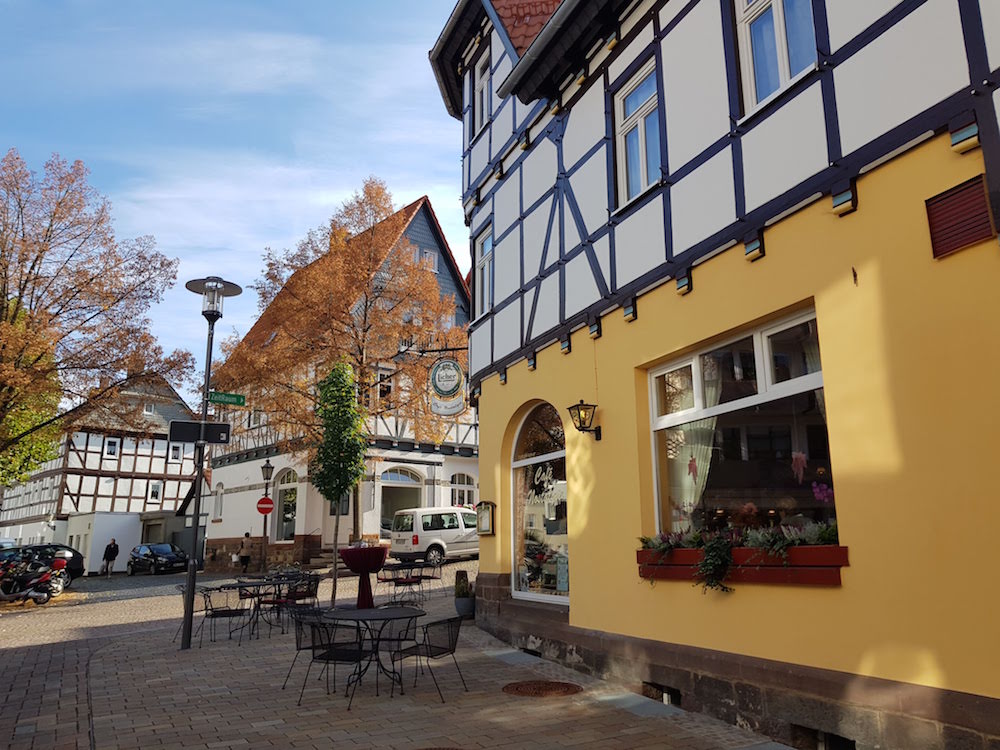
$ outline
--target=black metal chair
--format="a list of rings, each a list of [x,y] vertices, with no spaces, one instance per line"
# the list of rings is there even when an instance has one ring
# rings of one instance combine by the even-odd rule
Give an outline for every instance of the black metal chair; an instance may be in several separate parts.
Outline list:
[[[399,682],[402,694],[404,694],[402,675],[401,671],[397,673],[395,669],[396,655],[406,648],[417,645],[417,628],[416,624],[417,616],[407,618],[390,620],[383,623],[378,631],[377,640],[380,651],[389,653],[391,670],[389,675],[392,682],[391,696],[393,695],[395,683]],[[376,673],[376,695],[379,695],[378,680],[378,673]]]
[[[323,663],[326,671],[326,687],[328,696],[330,691],[329,672],[334,671],[334,685],[336,690],[336,663],[353,664],[354,668],[348,679],[345,689],[345,697],[350,693],[348,708],[350,710],[357,685],[368,666],[373,655],[372,648],[366,644],[363,630],[360,623],[340,623],[320,619],[319,621],[307,620],[306,624],[309,628],[311,659],[304,678],[298,702],[300,706],[312,663],[318,662]],[[297,613],[293,612],[292,616],[296,617]]]
[[[321,622],[323,609],[300,607],[289,612],[293,622],[296,652],[282,686],[283,691],[286,687],[289,679],[300,652],[312,650],[312,641],[310,623],[315,622]]]
[[[241,595],[239,590],[230,588],[222,589],[203,588],[201,591],[204,604],[204,618],[209,623],[210,637],[210,642],[216,642],[216,622],[221,621],[228,623],[228,635],[231,640],[233,632],[239,630],[240,634],[239,640],[241,644],[244,630],[250,625],[253,612],[251,600]],[[199,648],[203,645],[204,629],[202,626]]]
[[[457,669],[464,688],[468,693],[468,689],[455,656],[455,651],[457,647],[462,617],[458,616],[425,624],[421,627],[422,637],[415,645],[403,648],[392,654],[393,662],[413,656],[417,659],[414,672],[414,687],[416,687],[418,667],[422,670],[420,666],[420,658],[425,659],[436,688],[443,703],[444,698],[429,661],[450,655]]]
[[[204,601],[201,592],[204,587],[196,586],[193,607],[193,615],[200,613],[204,614]],[[182,598],[182,607],[184,602],[185,596],[186,584],[176,584],[175,588]],[[182,620],[174,634],[171,642],[175,642],[182,630],[184,622],[182,616]],[[204,625],[205,618],[203,617],[197,628],[193,632],[193,637],[197,637]]]

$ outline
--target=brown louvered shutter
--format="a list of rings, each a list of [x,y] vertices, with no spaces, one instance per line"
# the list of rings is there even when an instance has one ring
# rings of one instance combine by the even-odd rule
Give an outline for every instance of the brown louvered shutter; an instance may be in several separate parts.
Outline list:
[[[996,232],[988,201],[985,177],[980,175],[926,201],[926,206],[934,258],[939,258],[995,236]]]

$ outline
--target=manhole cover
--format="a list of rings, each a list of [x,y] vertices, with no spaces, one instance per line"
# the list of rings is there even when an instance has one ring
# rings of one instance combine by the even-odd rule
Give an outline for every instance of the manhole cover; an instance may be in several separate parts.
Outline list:
[[[515,695],[531,697],[543,697],[571,695],[582,691],[582,687],[576,684],[566,682],[535,680],[510,683],[503,687],[503,692]]]

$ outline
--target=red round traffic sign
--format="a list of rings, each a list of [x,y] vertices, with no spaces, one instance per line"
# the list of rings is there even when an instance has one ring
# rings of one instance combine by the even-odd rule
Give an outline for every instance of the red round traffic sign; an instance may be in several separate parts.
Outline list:
[[[273,500],[270,497],[264,496],[260,498],[257,504],[257,509],[260,514],[265,515],[270,514],[274,508]]]

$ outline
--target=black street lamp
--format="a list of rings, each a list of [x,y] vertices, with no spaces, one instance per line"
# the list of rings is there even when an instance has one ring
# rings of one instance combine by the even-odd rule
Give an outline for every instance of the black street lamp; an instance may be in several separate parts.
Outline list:
[[[208,400],[211,372],[211,362],[215,323],[223,317],[223,301],[225,297],[238,296],[242,291],[240,286],[215,276],[188,281],[185,286],[190,291],[203,296],[202,316],[208,321],[208,332],[199,435],[195,452],[196,473],[191,541],[185,590],[181,650],[189,649],[191,644],[197,567],[197,561],[199,557],[198,540],[201,512],[201,501],[206,443],[205,426],[208,420]]]
[[[267,458],[261,468],[262,476],[265,486],[264,497],[269,497],[269,484],[272,477],[274,468]],[[268,514],[263,514],[263,530],[262,553],[262,572],[266,572],[266,562],[268,538],[268,533],[267,524]]]

